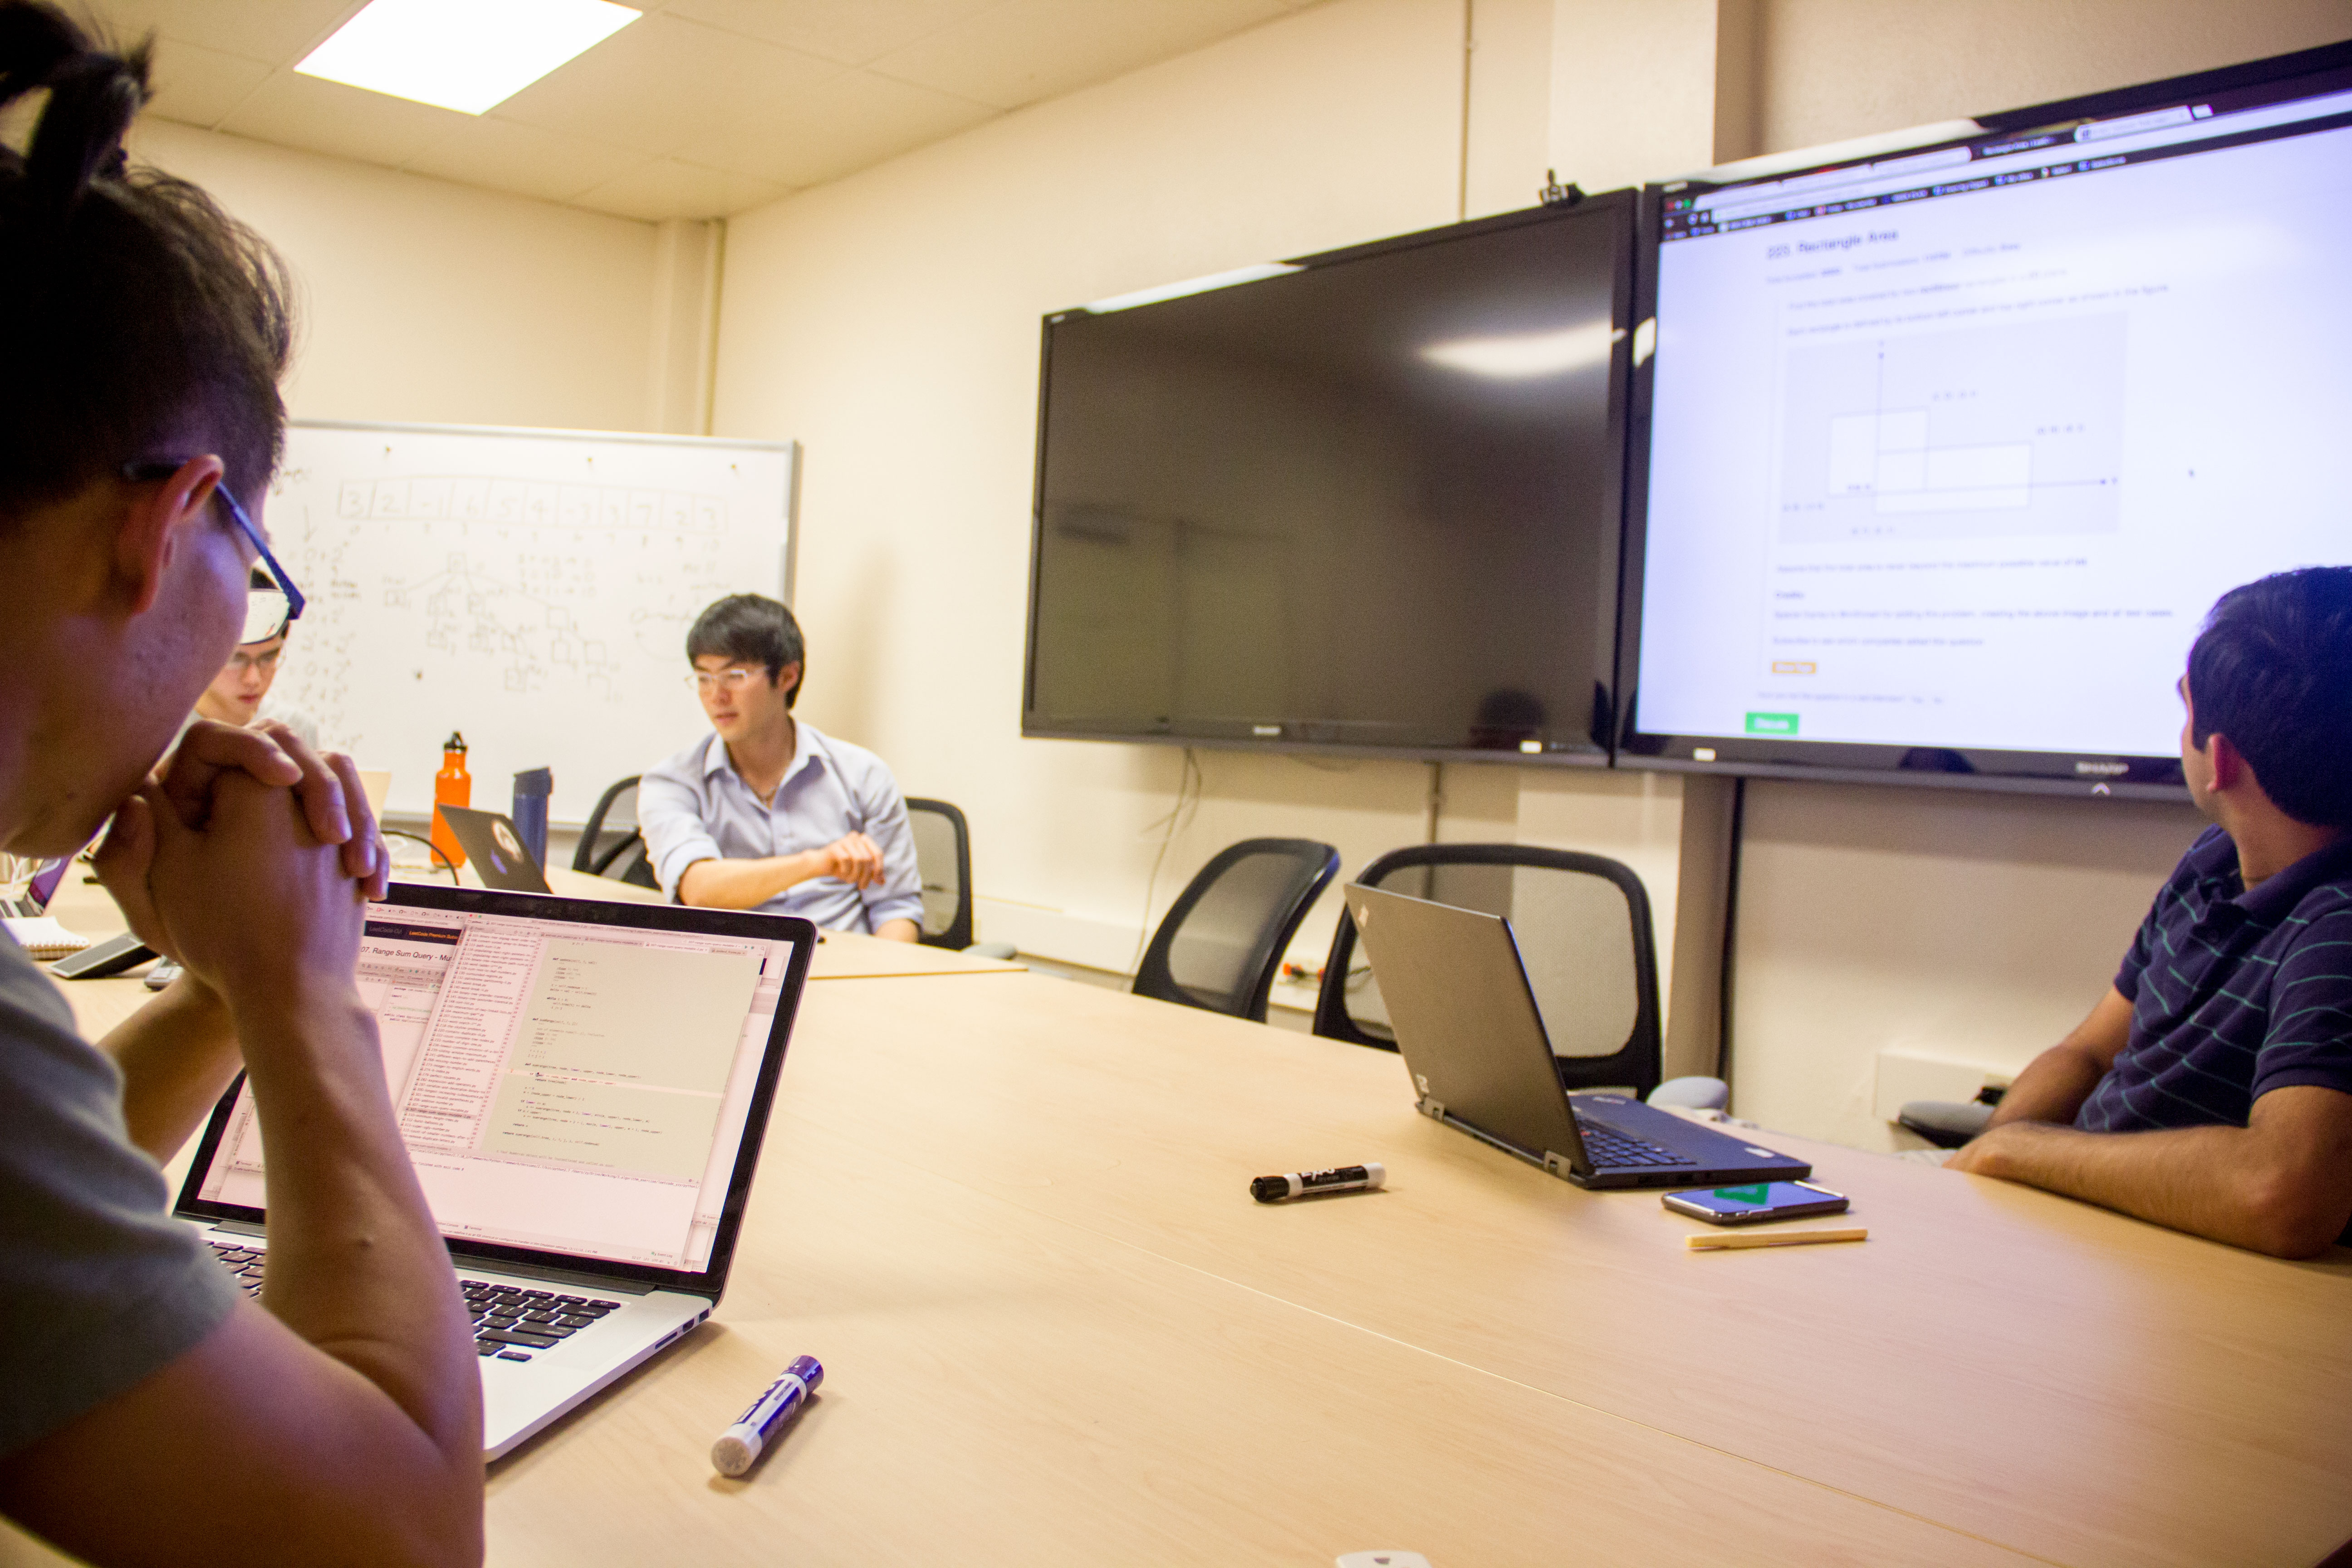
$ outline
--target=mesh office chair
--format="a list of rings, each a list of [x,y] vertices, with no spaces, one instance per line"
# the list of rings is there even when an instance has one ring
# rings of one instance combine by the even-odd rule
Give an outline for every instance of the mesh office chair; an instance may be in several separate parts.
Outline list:
[[[940,800],[909,797],[905,800],[916,850],[923,906],[919,942],[958,951],[971,946],[973,931],[969,830],[965,816],[956,805]]]
[[[1337,849],[1314,840],[1263,838],[1241,841],[1216,855],[1192,880],[1163,918],[1140,962],[1132,993],[1264,1023],[1270,989],[1287,945],[1312,905],[1335,877],[1340,861]]]
[[[909,797],[905,801],[916,852],[923,910],[918,940],[920,943],[1008,961],[1017,957],[1017,949],[1005,942],[973,942],[974,921],[968,821],[958,806],[941,800]]]
[[[611,785],[598,801],[579,839],[572,869],[657,889],[658,886],[636,821],[635,804],[640,775],[631,775]]]
[[[1649,1095],[1662,1081],[1662,1054],[1654,936],[1647,895],[1634,872],[1618,861],[1588,854],[1517,845],[1440,844],[1408,847],[1381,856],[1356,879],[1362,885],[1509,919],[1565,1086],[1571,1089],[1629,1086],[1637,1097]],[[1324,973],[1313,1032],[1377,1048],[1395,1050],[1394,1037],[1369,966],[1354,970],[1357,932],[1350,916],[1342,912]]]

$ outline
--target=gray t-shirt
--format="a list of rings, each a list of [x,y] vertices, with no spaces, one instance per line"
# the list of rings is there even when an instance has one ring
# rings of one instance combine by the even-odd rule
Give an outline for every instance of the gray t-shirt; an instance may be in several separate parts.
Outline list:
[[[226,1318],[240,1292],[188,1226],[170,1216],[162,1173],[126,1136],[119,1074],[111,1060],[78,1037],[64,997],[15,942],[0,936],[0,1457],[10,1455],[154,1373],[198,1343]]]

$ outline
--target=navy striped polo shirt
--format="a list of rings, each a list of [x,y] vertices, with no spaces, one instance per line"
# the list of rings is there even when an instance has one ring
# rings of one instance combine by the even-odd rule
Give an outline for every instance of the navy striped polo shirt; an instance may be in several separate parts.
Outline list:
[[[2248,890],[2242,884],[2235,846],[2218,826],[2200,835],[2156,899],[2114,983],[2134,1009],[2128,1042],[2080,1110],[2074,1125],[2088,1131],[2122,1131],[2214,1124],[2247,1125],[2253,1100],[2273,1089],[2312,1084],[2352,1093],[2352,837],[2295,862]]]

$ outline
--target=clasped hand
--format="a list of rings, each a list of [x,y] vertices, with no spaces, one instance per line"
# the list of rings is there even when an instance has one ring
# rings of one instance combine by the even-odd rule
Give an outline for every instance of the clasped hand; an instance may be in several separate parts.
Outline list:
[[[883,852],[877,843],[862,832],[853,832],[815,852],[823,858],[823,868],[819,874],[836,878],[862,889],[882,880],[886,871]]]
[[[140,941],[179,962],[199,981],[233,1002],[244,987],[268,986],[291,998],[317,984],[351,985],[365,900],[384,896],[389,863],[353,763],[340,752],[320,756],[285,727],[267,723],[252,731],[201,721],[193,726],[161,770],[119,806],[94,863]]]

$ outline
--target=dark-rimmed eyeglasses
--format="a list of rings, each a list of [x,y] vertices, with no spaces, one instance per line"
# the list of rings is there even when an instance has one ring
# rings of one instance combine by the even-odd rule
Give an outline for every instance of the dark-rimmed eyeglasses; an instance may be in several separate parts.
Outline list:
[[[215,485],[215,494],[224,503],[233,521],[255,549],[263,566],[284,598],[283,614],[279,616],[277,606],[253,603],[248,609],[260,612],[259,619],[271,623],[256,636],[257,616],[249,612],[242,644],[268,640],[301,616],[306,599],[268,548],[260,532],[226,484],[225,480]],[[183,464],[161,461],[135,461],[125,464],[120,470],[122,478],[135,484],[170,479]]]

